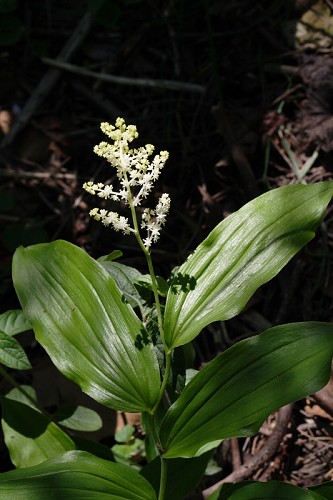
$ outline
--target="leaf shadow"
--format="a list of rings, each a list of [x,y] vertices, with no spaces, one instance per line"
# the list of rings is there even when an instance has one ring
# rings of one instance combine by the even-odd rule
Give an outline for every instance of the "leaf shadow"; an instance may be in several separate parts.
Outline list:
[[[170,285],[170,289],[171,293],[175,294],[179,294],[182,290],[182,292],[187,292],[195,289],[197,282],[197,281],[195,277],[188,274],[183,274],[179,272],[172,277]]]

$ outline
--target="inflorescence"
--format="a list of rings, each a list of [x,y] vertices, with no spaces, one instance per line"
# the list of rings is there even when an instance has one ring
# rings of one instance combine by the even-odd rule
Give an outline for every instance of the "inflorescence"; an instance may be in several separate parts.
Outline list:
[[[120,187],[117,191],[111,184],[95,183],[91,181],[84,183],[83,188],[89,193],[104,199],[110,199],[114,201],[123,201],[133,208],[140,206],[142,202],[150,193],[169,155],[168,151],[162,151],[149,162],[149,157],[154,153],[154,145],[148,144],[137,149],[130,149],[128,144],[138,137],[137,127],[133,125],[126,126],[124,119],[118,117],[114,126],[106,122],[101,124],[101,130],[114,141],[113,145],[103,141],[94,148],[94,152],[105,159],[116,168]],[[147,236],[142,240],[145,247],[148,251],[150,246],[158,240],[161,228],[165,223],[170,206],[170,196],[165,193],[160,197],[155,209],[145,208],[142,213],[141,228],[146,230]],[[103,209],[93,208],[89,213],[95,220],[100,221],[106,226],[112,226],[114,230],[121,231],[125,234],[136,233],[136,229],[130,225],[128,218],[121,216],[117,213]]]

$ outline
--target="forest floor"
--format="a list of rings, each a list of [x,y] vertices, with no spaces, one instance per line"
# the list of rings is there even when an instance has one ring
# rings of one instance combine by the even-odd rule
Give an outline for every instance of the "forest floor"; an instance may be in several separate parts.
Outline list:
[[[221,220],[261,193],[291,183],[312,183],[333,178],[333,4],[331,0],[309,1],[234,0],[227,2],[196,0],[93,2],[76,2],[31,0],[22,2],[8,12],[1,13],[0,50],[0,312],[19,307],[11,282],[11,259],[16,247],[61,238],[75,243],[96,257],[119,248],[123,253],[123,262],[144,271],[144,263],[132,241],[91,221],[88,214],[92,200],[82,189],[82,183],[90,179],[105,181],[112,176],[91,149],[103,139],[98,126],[103,120],[113,123],[118,115],[137,125],[141,143],[153,143],[157,150],[169,149],[170,158],[159,181],[156,196],[167,191],[172,198],[172,211],[163,235],[153,254],[160,275],[167,277]],[[226,441],[217,454],[215,467],[222,467],[224,476],[236,472],[236,479],[282,479],[304,487],[333,478],[333,383],[322,391],[269,418],[255,438]],[[316,238],[270,283],[259,290],[244,313],[222,325],[213,325],[197,342],[198,363],[205,362],[235,342],[273,325],[294,321],[333,321],[332,300],[333,213],[331,205]],[[222,476],[220,470],[205,480],[207,487]],[[36,361],[41,351],[35,350],[36,362],[44,374],[44,361]],[[55,404],[48,393],[43,404]],[[248,463],[246,474],[240,467]]]

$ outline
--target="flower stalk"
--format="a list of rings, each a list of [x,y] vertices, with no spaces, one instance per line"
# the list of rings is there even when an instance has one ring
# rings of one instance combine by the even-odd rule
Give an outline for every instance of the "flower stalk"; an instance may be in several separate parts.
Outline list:
[[[134,234],[139,245],[145,255],[152,283],[152,288],[158,321],[158,326],[165,353],[165,369],[157,401],[149,413],[154,427],[154,416],[161,402],[169,377],[171,366],[171,352],[165,342],[162,311],[158,291],[158,286],[150,251],[152,244],[158,241],[161,229],[165,223],[170,206],[170,199],[168,193],[163,193],[159,199],[155,208],[144,208],[140,209],[141,221],[138,220],[138,208],[150,193],[164,166],[169,155],[167,151],[162,151],[151,159],[154,151],[154,145],[148,144],[136,149],[131,149],[129,144],[139,136],[135,125],[126,126],[124,119],[118,118],[114,126],[106,122],[101,124],[102,130],[114,143],[102,142],[94,148],[94,152],[105,159],[115,168],[119,186],[118,188],[111,184],[95,183],[91,181],[85,183],[83,187],[88,193],[113,202],[122,202],[129,207],[132,221],[116,212],[97,207],[90,210],[90,216],[117,231],[121,231],[125,234]],[[167,471],[166,462],[161,456],[161,474],[159,500],[164,498]],[[154,435],[155,442],[158,446],[158,437]],[[145,237],[141,237],[141,231],[145,231]]]

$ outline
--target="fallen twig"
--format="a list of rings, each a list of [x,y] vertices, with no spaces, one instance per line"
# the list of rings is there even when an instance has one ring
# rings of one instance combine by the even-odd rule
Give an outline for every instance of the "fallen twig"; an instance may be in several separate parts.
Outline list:
[[[89,77],[122,85],[158,88],[180,91],[185,91],[201,93],[205,92],[205,88],[201,85],[183,82],[179,82],[170,80],[162,80],[138,78],[132,78],[113,75],[91,71],[69,63],[56,59],[56,60],[44,57],[42,61],[47,64],[66,71],[84,76]]]
[[[40,179],[50,179],[48,178],[72,180],[77,178],[76,174],[68,172],[64,173],[60,172],[29,172],[20,170],[6,169],[0,169],[0,177],[10,177]]]
[[[252,474],[263,464],[269,460],[277,451],[285,433],[293,411],[293,405],[289,403],[289,405],[282,407],[277,414],[276,424],[274,430],[261,450],[244,464],[230,474],[226,477],[205,490],[203,492],[203,497],[206,498],[215,491],[224,483],[238,482],[247,478]]]
[[[240,454],[238,438],[232,438],[230,439],[231,443],[231,450],[232,462],[232,466],[233,470],[238,469],[241,465],[241,454]]]
[[[314,399],[315,399],[324,410],[331,415],[333,415],[333,399],[326,390],[325,388],[313,394]]]

